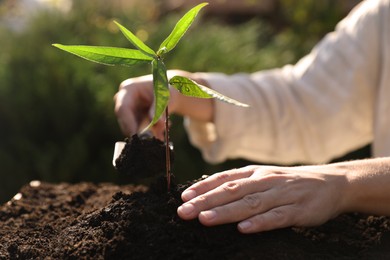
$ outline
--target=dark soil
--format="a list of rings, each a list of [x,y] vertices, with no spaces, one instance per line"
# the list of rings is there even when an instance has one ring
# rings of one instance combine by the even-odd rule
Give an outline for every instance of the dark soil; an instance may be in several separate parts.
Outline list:
[[[141,135],[133,135],[132,137],[125,140],[126,144],[120,156],[115,160],[115,168],[119,173],[128,175],[131,179],[136,180],[152,177],[163,174],[166,169],[166,160],[165,143],[146,133]],[[171,154],[170,159],[173,164],[173,151],[170,150]]]
[[[390,259],[390,218],[350,214],[340,216],[319,227],[313,228],[290,228],[250,235],[243,235],[238,232],[235,224],[224,225],[215,227],[204,227],[197,220],[183,221],[176,215],[176,209],[181,203],[180,194],[189,184],[175,185],[174,180],[168,193],[165,178],[160,177],[150,187],[127,185],[119,186],[107,183],[52,184],[36,181],[24,186],[14,198],[0,207],[0,259],[203,259],[380,259]]]
[[[178,196],[185,186],[174,186],[170,193],[162,192],[163,188],[145,192],[145,187],[128,185],[121,186],[105,183],[96,185],[91,183],[69,184],[53,184],[33,182],[21,189],[19,194],[0,208],[0,259],[177,259],[352,259],[390,259],[390,219],[386,217],[365,216],[357,214],[343,215],[319,227],[305,229],[291,228],[250,235],[243,235],[238,232],[234,224],[209,228],[203,226],[197,221],[183,221],[177,217],[176,208],[182,203]]]

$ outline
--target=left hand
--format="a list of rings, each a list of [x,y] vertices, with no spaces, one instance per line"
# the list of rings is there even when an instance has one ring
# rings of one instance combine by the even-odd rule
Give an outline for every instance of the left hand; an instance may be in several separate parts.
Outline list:
[[[185,203],[177,209],[178,215],[186,221],[198,217],[200,222],[207,226],[238,222],[238,230],[243,233],[252,233],[292,226],[312,226],[321,224],[343,212],[344,204],[343,195],[348,185],[345,169],[336,165],[327,165],[291,167],[257,166],[248,166],[243,168],[230,170],[215,174],[191,186],[182,193],[182,198]]]

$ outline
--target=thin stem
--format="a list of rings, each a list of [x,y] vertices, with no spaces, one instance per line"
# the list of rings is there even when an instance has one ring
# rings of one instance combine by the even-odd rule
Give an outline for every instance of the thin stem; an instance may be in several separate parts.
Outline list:
[[[171,175],[170,155],[169,129],[169,120],[168,105],[165,110],[165,133],[166,151],[166,173],[167,183],[167,187],[168,193],[170,190],[170,181]]]

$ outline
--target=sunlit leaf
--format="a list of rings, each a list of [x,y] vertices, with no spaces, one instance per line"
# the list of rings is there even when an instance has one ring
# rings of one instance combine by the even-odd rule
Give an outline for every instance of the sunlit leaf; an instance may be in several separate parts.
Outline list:
[[[85,59],[95,62],[107,65],[123,65],[128,66],[136,64],[152,62],[152,58],[146,55],[138,50],[121,48],[111,47],[90,46],[76,45],[70,45],[54,44],[52,45],[60,49],[68,52]]]
[[[156,57],[156,53],[142,41],[129,30],[117,22],[115,20],[114,22],[119,28],[126,38],[138,49],[143,52],[147,55],[151,57]]]
[[[175,88],[182,94],[186,96],[188,96],[200,98],[212,98],[214,97],[210,94],[202,90],[202,86],[203,88],[207,88],[196,83],[196,82],[185,77],[179,76],[174,76],[169,80],[169,84],[173,86]]]
[[[166,68],[163,62],[158,59],[152,60],[153,83],[154,88],[155,106],[155,110],[153,118],[149,125],[148,125],[144,131],[148,129],[157,122],[167,107],[170,95]]]
[[[193,22],[195,18],[199,12],[204,6],[208,5],[208,3],[201,3],[190,10],[178,21],[170,35],[166,38],[160,46],[158,51],[158,55],[162,54],[167,53],[173,49],[177,44]]]
[[[223,95],[216,91],[199,84],[192,80],[185,77],[179,76],[175,76],[169,80],[169,84],[178,90],[182,95],[189,96],[199,98],[215,98],[221,101],[229,103],[238,106],[245,107],[249,107],[249,105],[245,104],[233,99]]]

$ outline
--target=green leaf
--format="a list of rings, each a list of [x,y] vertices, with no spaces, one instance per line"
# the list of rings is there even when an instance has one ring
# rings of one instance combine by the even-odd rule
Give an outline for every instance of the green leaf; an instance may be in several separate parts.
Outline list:
[[[190,10],[178,21],[170,35],[166,38],[160,46],[158,51],[157,54],[160,55],[166,53],[167,53],[173,49],[191,25],[199,12],[204,6],[208,5],[208,3],[201,3]]]
[[[147,55],[154,58],[156,57],[156,53],[149,47],[144,43],[129,30],[117,22],[115,20],[114,22],[119,28],[126,38],[138,49]]]
[[[212,98],[214,97],[210,94],[202,90],[202,86],[203,88],[207,88],[198,84],[194,81],[185,77],[179,76],[174,76],[169,80],[169,84],[173,86],[175,88],[182,94],[186,96],[188,96],[200,98]]]
[[[154,88],[155,106],[155,110],[153,118],[149,125],[142,131],[144,131],[148,129],[157,122],[167,107],[170,95],[167,74],[167,70],[163,62],[159,58],[152,61],[153,84]]]
[[[121,48],[111,47],[88,46],[78,45],[71,45],[53,44],[53,46],[70,53],[85,59],[95,62],[107,65],[123,65],[128,66],[136,64],[151,62],[153,59],[145,54],[138,50]]]
[[[199,84],[192,80],[185,77],[179,76],[175,76],[169,80],[169,84],[175,88],[182,94],[186,96],[194,97],[199,98],[215,98],[221,101],[238,106],[245,107],[249,107],[249,105],[245,104],[233,99],[223,95],[216,91]]]

